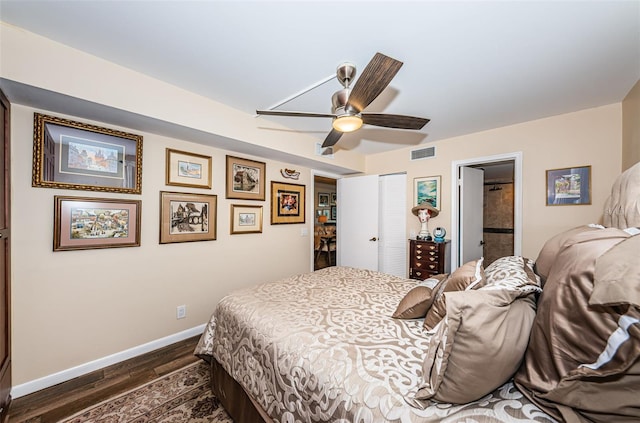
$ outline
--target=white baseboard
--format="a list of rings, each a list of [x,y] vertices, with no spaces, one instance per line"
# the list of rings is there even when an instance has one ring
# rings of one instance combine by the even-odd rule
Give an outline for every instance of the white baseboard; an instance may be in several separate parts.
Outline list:
[[[128,359],[138,356],[203,333],[206,324],[202,325],[159,339],[150,342],[121,352],[105,357],[59,372],[19,385],[12,387],[11,394],[12,398],[15,399],[69,380],[74,378]]]

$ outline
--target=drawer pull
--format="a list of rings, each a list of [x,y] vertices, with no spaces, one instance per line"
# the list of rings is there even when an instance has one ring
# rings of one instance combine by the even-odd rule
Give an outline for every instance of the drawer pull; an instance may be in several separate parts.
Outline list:
[[[421,255],[417,255],[416,258],[417,260],[418,258],[418,260],[422,258],[422,256]]]
[[[421,267],[422,265],[422,263],[415,263],[416,268],[417,267]]]
[[[430,270],[431,269],[435,269],[437,267],[434,265],[429,265]]]
[[[421,276],[421,272],[417,272],[415,273],[417,276]]]

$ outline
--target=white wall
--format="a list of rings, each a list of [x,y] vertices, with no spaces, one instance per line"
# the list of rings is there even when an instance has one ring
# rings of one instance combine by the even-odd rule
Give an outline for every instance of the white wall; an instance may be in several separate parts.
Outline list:
[[[522,254],[535,259],[540,249],[546,240],[560,231],[580,224],[601,222],[604,203],[614,180],[620,174],[622,139],[622,107],[620,103],[611,105],[552,117],[440,141],[432,144],[436,147],[436,158],[410,161],[410,148],[367,157],[367,174],[407,171],[408,178],[407,191],[407,232],[419,230],[420,224],[410,212],[413,200],[413,179],[419,177],[442,175],[441,213],[430,222],[430,227],[442,226],[450,232],[452,221],[451,199],[452,191],[451,170],[452,162],[462,160],[522,151],[523,161],[523,237]],[[592,205],[546,207],[546,169],[592,165]]]
[[[309,214],[306,225],[270,225],[270,180],[284,181],[279,170],[293,166],[267,160],[267,201],[225,200],[225,155],[235,153],[123,128],[113,128],[143,135],[142,195],[127,195],[31,187],[33,112],[52,113],[12,104],[12,306],[13,386],[18,385],[135,347],[200,325],[207,321],[219,299],[231,290],[309,270],[311,250],[309,236],[301,236],[302,227],[313,228]],[[141,247],[52,252],[54,195],[142,199]],[[216,194],[218,198],[217,241],[159,244],[159,191],[178,191]],[[213,188],[209,190],[165,186],[165,148],[171,148],[213,156]],[[232,204],[263,205],[264,217],[263,234],[230,235],[230,208]],[[309,186],[311,170],[295,168],[302,172],[298,183]],[[187,319],[176,320],[176,305],[187,305]],[[314,205],[307,191],[307,204]],[[241,156],[262,161],[259,157]]]

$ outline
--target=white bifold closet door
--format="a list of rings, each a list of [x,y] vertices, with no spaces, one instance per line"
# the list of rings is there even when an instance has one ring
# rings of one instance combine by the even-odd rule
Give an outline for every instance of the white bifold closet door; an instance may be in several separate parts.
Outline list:
[[[406,174],[394,174],[390,175],[372,175],[339,179],[337,185],[338,214],[337,225],[337,265],[348,266],[379,271],[405,277],[407,273],[406,252],[407,247],[406,226],[407,205],[406,200]]]

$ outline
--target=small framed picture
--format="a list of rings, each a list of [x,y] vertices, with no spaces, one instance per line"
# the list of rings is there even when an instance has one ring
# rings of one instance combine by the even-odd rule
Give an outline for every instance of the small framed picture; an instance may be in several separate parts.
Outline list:
[[[231,199],[260,200],[265,200],[266,163],[262,162],[230,156],[226,155],[226,198]]]
[[[331,206],[331,213],[330,220],[334,221],[337,220],[337,206]]]
[[[160,192],[160,244],[197,241],[207,241],[216,239],[217,208],[217,196],[213,195],[170,192]]]
[[[61,118],[34,113],[34,139],[32,179],[32,186],[37,187],[123,193],[130,194],[141,194],[142,168],[142,136],[83,123]]]
[[[271,224],[288,224],[305,223],[305,185],[293,184],[271,181]]]
[[[59,196],[54,196],[54,251],[96,249],[120,247],[135,247],[140,246],[141,200],[125,200],[98,198]]]
[[[591,204],[591,166],[582,166],[580,167],[546,170],[546,186],[547,190],[546,201],[546,206],[567,205],[587,205]]]
[[[231,204],[231,234],[262,233],[263,211],[263,206],[245,205],[241,205]]]
[[[330,205],[336,205],[337,201],[337,194],[336,192],[332,192],[331,194]]]
[[[204,188],[212,188],[212,157],[171,149],[166,149],[166,185],[187,187]]]
[[[330,196],[330,194],[328,193],[318,193],[318,206],[320,207],[324,207],[329,206]]]
[[[414,207],[425,202],[429,202],[434,207],[440,211],[441,176],[432,176],[426,177],[414,178]]]

